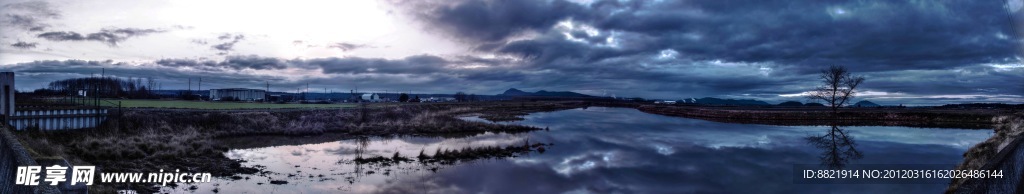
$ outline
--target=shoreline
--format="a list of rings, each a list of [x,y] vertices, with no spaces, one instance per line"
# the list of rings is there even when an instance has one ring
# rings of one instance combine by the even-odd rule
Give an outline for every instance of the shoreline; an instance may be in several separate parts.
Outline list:
[[[382,137],[400,135],[454,136],[469,136],[488,132],[497,133],[519,133],[537,130],[542,128],[513,125],[504,125],[465,121],[457,118],[458,115],[472,113],[502,117],[532,112],[553,111],[575,108],[580,106],[563,103],[525,103],[513,105],[502,103],[478,103],[474,104],[442,104],[383,106],[363,109],[355,108],[276,111],[231,111],[215,110],[211,111],[149,110],[126,110],[123,119],[113,119],[96,129],[69,131],[21,131],[15,132],[34,158],[63,158],[73,165],[97,165],[97,172],[153,172],[160,169],[210,173],[217,177],[227,177],[239,174],[257,174],[261,169],[240,166],[242,161],[227,158],[223,153],[241,146],[236,143],[231,143],[232,139],[269,137],[277,139],[309,139],[331,141],[372,136]],[[155,191],[151,184],[135,183],[131,184],[109,184],[90,187],[94,192],[104,192],[127,188],[148,192]],[[288,142],[284,141],[262,141],[252,146],[273,146]]]
[[[644,113],[731,123],[782,125],[865,125],[959,128],[972,129],[992,129],[990,124],[973,121],[987,117],[991,124],[994,111],[969,114],[935,111],[868,109],[845,113],[847,119],[837,120],[821,119],[821,110],[799,111],[744,107],[697,107],[644,105],[629,103],[563,101],[559,102],[489,102],[433,104],[406,104],[351,108],[294,110],[242,110],[238,111],[206,110],[126,109],[124,118],[92,130],[31,132],[21,131],[16,133],[34,157],[62,157],[74,165],[96,165],[101,171],[116,172],[147,172],[162,169],[186,169],[197,172],[208,172],[218,177],[259,173],[260,169],[240,166],[242,161],[227,158],[223,153],[231,149],[249,148],[334,141],[364,137],[425,136],[465,137],[488,132],[497,133],[522,133],[542,129],[534,127],[493,123],[498,121],[516,121],[531,113],[556,111],[595,106],[600,107],[634,108]],[[140,184],[110,184],[92,188],[98,191],[110,191],[115,188],[122,189],[126,187],[151,192],[151,185]],[[458,119],[463,115],[475,115],[492,123],[476,122]],[[880,115],[897,115],[880,119],[853,119]],[[781,116],[801,116],[796,119],[773,119]]]
[[[1002,115],[1012,114],[1014,110],[998,110],[986,109],[964,110],[934,109],[915,108],[905,109],[859,108],[845,108],[840,110],[836,119],[827,108],[798,108],[794,109],[780,108],[734,107],[711,107],[675,106],[643,105],[635,108],[640,111],[651,114],[707,120],[718,122],[795,126],[825,126],[829,125],[850,126],[895,126],[929,128],[991,129],[994,123],[992,118]]]

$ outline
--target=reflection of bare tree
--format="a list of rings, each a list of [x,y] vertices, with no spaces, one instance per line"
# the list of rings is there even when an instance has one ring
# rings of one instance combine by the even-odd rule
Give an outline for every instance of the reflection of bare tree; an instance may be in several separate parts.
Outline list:
[[[361,159],[369,146],[369,138],[367,137],[359,137],[357,138],[356,139],[356,149],[354,150],[356,159]],[[356,163],[354,171],[357,177],[361,176],[363,172],[363,168],[361,164]]]
[[[862,158],[863,156],[856,148],[856,144],[852,136],[848,136],[844,130],[833,124],[829,132],[820,136],[811,136],[804,138],[812,145],[824,151],[819,157],[821,159],[822,165],[832,169],[842,169],[851,159],[856,160]]]

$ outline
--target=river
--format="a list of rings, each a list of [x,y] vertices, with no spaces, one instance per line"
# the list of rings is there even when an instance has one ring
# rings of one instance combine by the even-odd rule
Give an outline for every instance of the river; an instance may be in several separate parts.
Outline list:
[[[863,164],[929,164],[948,166],[949,170],[961,161],[964,151],[992,135],[992,130],[975,130],[870,126],[846,127],[814,126],[782,126],[724,123],[643,113],[633,109],[592,107],[552,112],[534,113],[512,124],[530,125],[548,129],[520,134],[486,134],[454,138],[430,137],[405,137],[350,139],[308,144],[230,150],[224,154],[229,158],[246,160],[242,165],[263,168],[268,173],[216,179],[209,183],[181,185],[162,189],[169,192],[222,193],[941,193],[946,184],[799,184],[794,181],[794,165],[840,167]],[[404,157],[415,158],[421,151],[430,156],[438,149],[450,149],[499,145],[521,145],[526,143],[552,143],[544,151],[513,158],[479,160],[448,165],[409,162],[396,165],[357,165],[352,161],[356,155],[390,157],[397,152]],[[284,180],[286,184],[271,184],[271,180]],[[466,117],[471,121],[488,122],[474,117]]]

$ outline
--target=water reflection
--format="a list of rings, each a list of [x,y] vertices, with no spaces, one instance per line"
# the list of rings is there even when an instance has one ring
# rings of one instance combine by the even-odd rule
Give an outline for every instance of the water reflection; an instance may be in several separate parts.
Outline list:
[[[805,138],[810,145],[822,150],[822,152],[819,156],[822,165],[830,169],[843,169],[851,160],[855,160],[863,158],[863,154],[856,149],[856,143],[853,137],[849,135],[847,131],[843,130],[838,126],[832,123],[830,131],[822,135],[814,135],[806,137]]]
[[[940,193],[946,185],[795,185],[790,177],[794,164],[805,164],[841,167],[851,164],[958,164],[964,150],[990,136],[990,130],[927,129],[898,127],[798,127],[723,123],[646,114],[633,109],[593,108],[531,114],[516,123],[551,129],[519,134],[485,134],[455,138],[420,137],[412,136],[385,138],[348,139],[282,146],[235,149],[225,154],[230,158],[246,160],[245,166],[263,165],[270,173],[266,175],[243,175],[243,180],[219,179],[213,183],[197,184],[197,193],[207,193],[217,187],[224,193],[500,193],[892,193]],[[414,158],[423,150],[433,156],[437,150],[522,145],[528,138],[530,142],[555,143],[543,153],[533,152],[514,158],[465,161],[452,165],[412,162],[384,165],[374,164],[362,165],[351,161],[358,157],[392,157],[396,153],[403,157]],[[272,180],[286,180],[287,184],[276,185],[266,184]]]

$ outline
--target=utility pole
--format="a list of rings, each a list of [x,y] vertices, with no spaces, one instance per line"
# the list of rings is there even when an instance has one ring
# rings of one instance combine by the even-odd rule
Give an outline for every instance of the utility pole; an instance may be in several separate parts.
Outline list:
[[[94,88],[94,94],[98,95],[94,95],[95,117],[95,127],[93,128],[98,128],[100,123],[101,117],[100,119],[100,114],[99,93],[99,89],[98,84],[100,83],[94,83],[93,86],[94,84],[93,90]],[[101,81],[103,76],[104,78],[105,76],[105,68],[101,68]]]
[[[103,79],[105,79],[105,68],[101,68],[101,74],[100,83],[97,84],[102,84]],[[97,87],[96,92],[98,95],[99,93],[99,87]],[[97,103],[98,105],[98,101],[97,99]]]

